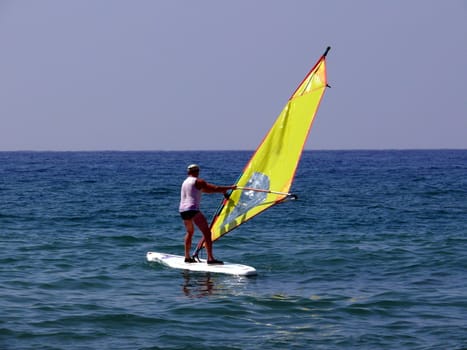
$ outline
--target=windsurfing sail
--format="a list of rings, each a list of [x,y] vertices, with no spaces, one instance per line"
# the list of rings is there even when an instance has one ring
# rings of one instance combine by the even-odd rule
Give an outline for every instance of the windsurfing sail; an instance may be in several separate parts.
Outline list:
[[[290,190],[300,158],[315,116],[327,85],[326,68],[325,60],[330,47],[328,48],[295,91],[263,140],[243,170],[236,183],[237,190],[232,191],[228,199],[224,199],[217,211],[211,223],[212,241],[216,240],[267,209],[291,197]],[[196,256],[202,245],[201,241],[195,254]]]

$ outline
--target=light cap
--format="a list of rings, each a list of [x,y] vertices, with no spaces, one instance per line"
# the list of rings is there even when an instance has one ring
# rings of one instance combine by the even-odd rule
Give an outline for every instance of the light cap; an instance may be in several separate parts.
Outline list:
[[[197,169],[199,170],[200,169],[199,165],[195,164],[190,164],[187,168],[188,171],[191,171]]]

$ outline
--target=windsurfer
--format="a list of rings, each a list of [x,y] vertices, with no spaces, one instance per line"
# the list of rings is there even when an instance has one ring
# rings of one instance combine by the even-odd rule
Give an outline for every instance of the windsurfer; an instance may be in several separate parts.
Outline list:
[[[212,250],[212,244],[211,231],[204,215],[200,210],[201,196],[202,192],[207,193],[225,193],[230,190],[234,190],[237,186],[218,186],[209,183],[199,177],[200,167],[196,164],[190,164],[187,169],[188,176],[181,185],[181,197],[179,211],[184,223],[186,229],[186,233],[184,242],[185,250],[185,262],[192,263],[196,262],[196,259],[190,256],[192,242],[192,238],[194,233],[194,223],[199,229],[203,235],[208,258],[207,264],[223,264],[223,262],[214,258]]]

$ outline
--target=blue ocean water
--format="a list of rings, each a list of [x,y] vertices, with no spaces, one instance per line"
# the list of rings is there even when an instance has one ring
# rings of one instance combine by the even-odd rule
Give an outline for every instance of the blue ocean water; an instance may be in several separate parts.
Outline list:
[[[224,260],[252,265],[258,270],[258,277],[244,278],[214,274],[184,272],[145,262],[145,253],[150,250],[182,254],[184,231],[177,211],[180,183],[185,178],[185,165],[195,162],[201,165],[203,178],[217,184],[232,184],[252,152],[0,152],[0,349],[375,349],[467,349],[467,150],[440,151],[305,151],[292,189],[300,199],[276,206],[215,243],[215,255]],[[218,194],[203,196],[203,209],[207,217],[212,216],[221,198]]]

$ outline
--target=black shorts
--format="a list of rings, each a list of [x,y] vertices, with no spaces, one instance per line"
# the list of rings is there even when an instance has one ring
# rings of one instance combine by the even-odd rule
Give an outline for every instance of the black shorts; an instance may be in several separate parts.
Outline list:
[[[180,212],[180,214],[183,220],[189,220],[193,218],[199,211],[197,210],[187,210],[189,211]]]

